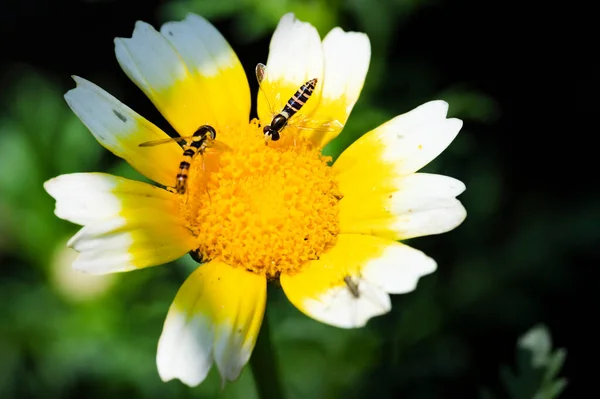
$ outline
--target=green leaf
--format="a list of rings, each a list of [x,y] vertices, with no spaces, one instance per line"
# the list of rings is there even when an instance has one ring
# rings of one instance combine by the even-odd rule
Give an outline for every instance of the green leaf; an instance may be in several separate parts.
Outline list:
[[[545,381],[550,381],[556,377],[563,365],[566,357],[566,350],[562,349],[558,349],[550,358],[547,364],[546,373],[544,377]]]
[[[558,397],[566,387],[567,383],[566,379],[559,379],[548,385],[544,387],[544,388],[541,392],[537,393],[534,399],[553,399]]]
[[[506,366],[501,366],[500,378],[507,393],[511,399],[550,399],[557,398],[564,389],[567,383],[566,378],[555,379],[564,363],[567,352],[563,349],[552,350],[552,342],[550,333],[546,325],[540,324],[533,327],[519,338],[517,345],[517,366],[515,372]],[[489,391],[483,390],[481,394],[482,398],[490,397]]]
[[[552,344],[550,335],[547,329],[544,325],[537,325],[530,330],[519,339],[518,347],[531,351],[533,357],[532,362],[535,367],[540,367],[545,366],[548,362],[551,350]]]

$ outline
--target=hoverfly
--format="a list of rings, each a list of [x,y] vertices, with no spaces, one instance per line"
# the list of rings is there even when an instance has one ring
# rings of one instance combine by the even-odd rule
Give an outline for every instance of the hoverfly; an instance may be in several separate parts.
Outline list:
[[[314,78],[304,83],[300,87],[289,99],[283,107],[278,103],[280,98],[278,93],[273,93],[274,89],[265,83],[269,80],[267,74],[266,66],[260,62],[256,67],[255,71],[260,90],[263,92],[270,111],[273,117],[271,122],[263,128],[266,144],[269,140],[276,141],[280,139],[280,134],[286,126],[294,126],[299,129],[319,130],[325,132],[340,130],[344,127],[339,121],[331,121],[320,123],[319,121],[311,120],[305,116],[298,116],[294,117],[310,98],[316,87],[318,79]]]
[[[184,159],[180,162],[179,168],[179,172],[176,177],[175,191],[179,194],[183,194],[186,192],[188,175],[192,160],[197,153],[202,154],[209,148],[213,148],[216,150],[225,150],[230,148],[227,145],[216,140],[216,131],[211,125],[201,125],[193,135],[162,139],[146,142],[139,144],[140,147],[148,147],[168,143],[174,141],[183,144],[183,155]]]

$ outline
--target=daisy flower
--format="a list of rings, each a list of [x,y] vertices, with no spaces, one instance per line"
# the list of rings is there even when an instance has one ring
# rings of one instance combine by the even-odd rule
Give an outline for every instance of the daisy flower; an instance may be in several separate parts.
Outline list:
[[[334,164],[320,150],[340,132],[359,96],[370,62],[370,41],[365,34],[332,29],[322,41],[314,27],[286,13],[274,32],[258,99],[258,119],[249,120],[251,100],[248,80],[237,56],[221,34],[206,19],[190,14],[182,21],[165,23],[158,32],[147,23],[137,22],[131,38],[115,38],[115,55],[124,72],[147,96],[181,136],[190,137],[204,124],[213,127],[218,144],[185,159],[180,145],[147,120],[90,81],[74,76],[77,86],[65,95],[67,103],[100,143],[158,185],[153,185],[102,173],[77,173],[58,176],[45,183],[45,189],[56,201],[56,216],[83,226],[68,243],[79,253],[73,267],[94,274],[122,272],[168,263],[192,251],[205,261],[185,280],[169,309],[158,344],[157,365],[162,380],[178,379],[192,387],[203,381],[214,362],[223,380],[235,380],[251,355],[263,320],[268,280],[278,280],[288,298],[300,311],[321,322],[343,328],[363,327],[370,318],[390,311],[390,295],[414,291],[419,278],[436,270],[436,262],[425,254],[397,241],[449,231],[463,222],[467,212],[456,198],[466,187],[455,178],[417,172],[448,147],[463,125],[459,119],[447,119],[447,102],[431,101],[395,118],[365,134],[341,154]],[[265,140],[264,128],[304,83],[316,78],[315,91],[281,131],[281,140]],[[186,174],[184,191],[173,190],[181,174]],[[163,139],[164,145],[139,145]]]

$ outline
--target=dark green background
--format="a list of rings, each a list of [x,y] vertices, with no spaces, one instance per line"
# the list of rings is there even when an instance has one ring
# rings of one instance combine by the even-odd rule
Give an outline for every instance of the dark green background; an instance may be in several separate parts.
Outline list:
[[[194,11],[212,20],[237,51],[256,94],[253,67],[267,58],[269,38],[280,16],[289,10],[317,26],[322,36],[334,26],[368,32],[374,52],[364,91],[342,135],[326,149],[334,156],[364,132],[424,102],[440,98],[450,102],[450,114],[464,120],[464,128],[450,147],[425,170],[455,177],[465,182],[468,190],[460,196],[469,214],[464,224],[448,234],[411,240],[411,244],[438,260],[439,271],[421,280],[415,293],[393,297],[392,313],[372,320],[364,330],[343,330],[323,325],[300,314],[276,288],[269,297],[268,312],[283,385],[290,397],[485,398],[484,386],[497,397],[532,398],[527,381],[538,387],[537,378],[525,375],[515,394],[500,372],[501,365],[515,366],[517,338],[539,322],[547,325],[555,345],[569,351],[562,374],[570,381],[562,397],[588,397],[583,390],[593,389],[596,304],[592,274],[600,258],[596,247],[600,228],[597,180],[583,175],[594,168],[595,109],[589,100],[592,67],[582,61],[572,42],[584,47],[585,32],[567,27],[568,9],[560,19],[549,18],[547,7],[529,11],[521,3],[429,0],[271,1],[261,0],[129,2],[121,1],[7,1],[0,6],[0,105],[0,398],[217,397],[219,381],[215,372],[199,387],[193,390],[176,381],[165,384],[159,380],[154,361],[156,345],[167,309],[178,288],[195,264],[188,258],[169,265],[111,277],[87,277],[68,270],[73,255],[64,250],[64,242],[77,228],[53,216],[53,200],[42,190],[42,182],[58,174],[85,171],[105,171],[135,178],[137,174],[98,144],[67,107],[62,97],[73,85],[71,73],[93,81],[168,132],[174,133],[145,97],[120,70],[113,53],[113,37],[130,37],[136,19],[158,25]],[[255,397],[251,371],[247,368],[238,382],[227,387],[221,397]]]

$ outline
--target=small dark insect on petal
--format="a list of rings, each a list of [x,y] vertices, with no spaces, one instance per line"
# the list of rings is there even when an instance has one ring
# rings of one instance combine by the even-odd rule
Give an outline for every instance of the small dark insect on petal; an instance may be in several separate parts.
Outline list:
[[[279,271],[274,275],[268,275],[267,277],[267,281],[277,288],[281,288],[280,276],[281,272]]]
[[[116,110],[114,109],[113,108],[113,112],[123,123],[127,122],[127,118],[122,114]]]
[[[204,258],[198,249],[197,249],[189,252],[189,254],[195,262],[200,263],[200,264],[205,263],[209,261],[209,259]]]

